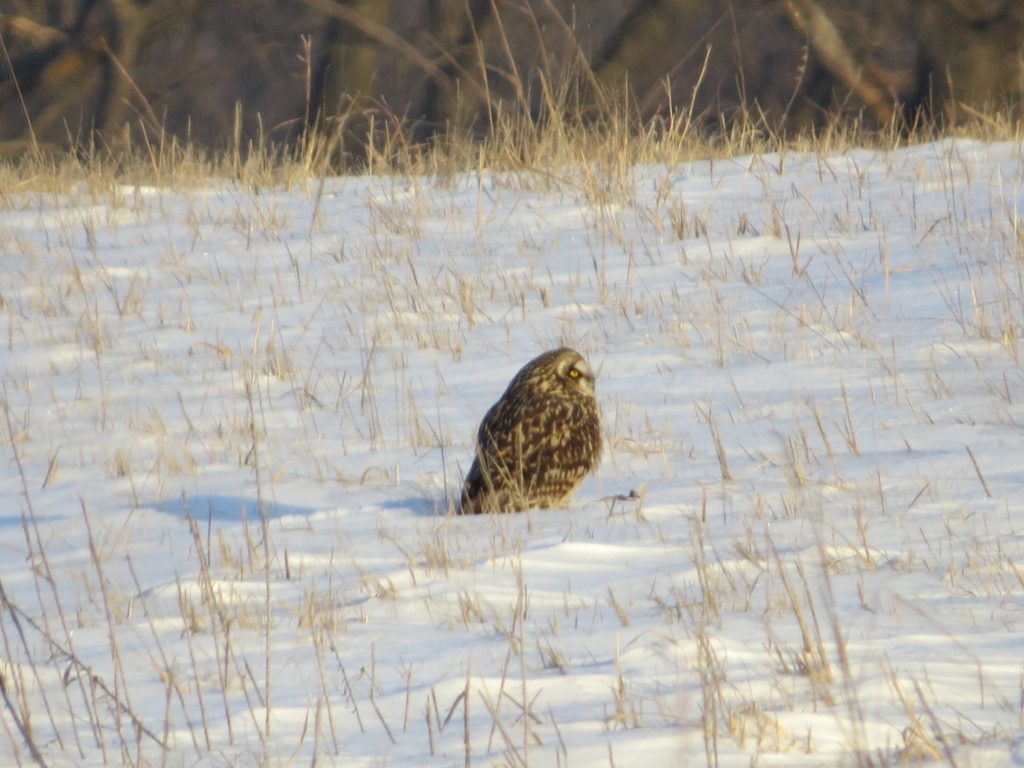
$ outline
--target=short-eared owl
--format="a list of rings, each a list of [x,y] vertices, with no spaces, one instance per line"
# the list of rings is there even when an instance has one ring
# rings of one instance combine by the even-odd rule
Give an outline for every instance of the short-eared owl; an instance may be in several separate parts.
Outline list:
[[[568,348],[559,348],[542,354],[525,365],[515,376],[502,396],[485,415],[478,432],[475,458],[464,482],[460,510],[462,514],[520,511],[535,507],[555,507],[563,505],[589,472],[597,466],[601,452],[599,412],[594,392],[594,375],[586,360],[577,352]]]

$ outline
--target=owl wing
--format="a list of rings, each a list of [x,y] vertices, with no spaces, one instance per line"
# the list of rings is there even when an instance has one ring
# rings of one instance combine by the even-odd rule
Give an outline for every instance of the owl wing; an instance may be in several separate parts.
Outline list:
[[[564,398],[540,396],[521,400],[513,399],[499,401],[484,417],[477,436],[477,456],[466,478],[463,495],[463,507],[468,508],[478,507],[488,495],[529,494],[532,489],[545,489],[564,485],[571,489],[596,463],[600,453],[600,433],[596,410]]]

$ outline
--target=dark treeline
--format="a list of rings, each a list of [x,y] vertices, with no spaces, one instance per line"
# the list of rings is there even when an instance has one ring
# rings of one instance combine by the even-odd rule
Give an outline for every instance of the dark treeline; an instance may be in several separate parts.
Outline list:
[[[11,152],[33,146],[115,145],[129,133],[137,141],[174,139],[215,150],[257,141],[284,146],[296,144],[313,126],[346,138],[340,149],[355,158],[371,132],[390,131],[415,142],[452,128],[484,132],[503,114],[528,115],[539,121],[553,107],[585,118],[598,115],[614,97],[641,123],[684,113],[716,127],[741,117],[773,131],[802,131],[857,116],[867,126],[911,127],[918,121],[945,123],[994,108],[1018,110],[1024,89],[1024,4],[1016,0],[590,0],[574,3],[563,0],[9,0],[0,19],[0,139]]]

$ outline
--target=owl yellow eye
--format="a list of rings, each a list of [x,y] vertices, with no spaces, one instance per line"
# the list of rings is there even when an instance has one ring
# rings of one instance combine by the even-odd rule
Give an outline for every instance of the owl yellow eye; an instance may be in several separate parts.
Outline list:
[[[579,369],[573,368],[568,371],[568,376],[572,379],[578,379],[581,375]]]

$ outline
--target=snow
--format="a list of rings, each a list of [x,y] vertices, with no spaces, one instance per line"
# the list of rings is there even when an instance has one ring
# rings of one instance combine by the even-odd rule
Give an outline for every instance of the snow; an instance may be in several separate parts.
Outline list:
[[[211,180],[208,186],[7,194],[0,212],[0,306],[3,310],[0,549],[2,615],[0,763],[67,765],[610,765],[833,766],[925,761],[963,766],[1024,766],[1024,395],[1020,336],[1024,325],[1024,162],[1019,144],[952,140],[893,151],[763,155],[628,169],[588,167],[436,178],[330,178],[283,190]],[[560,343],[578,347],[596,367],[607,448],[599,471],[585,482],[569,509],[464,518],[450,514],[479,419],[524,362]]]

